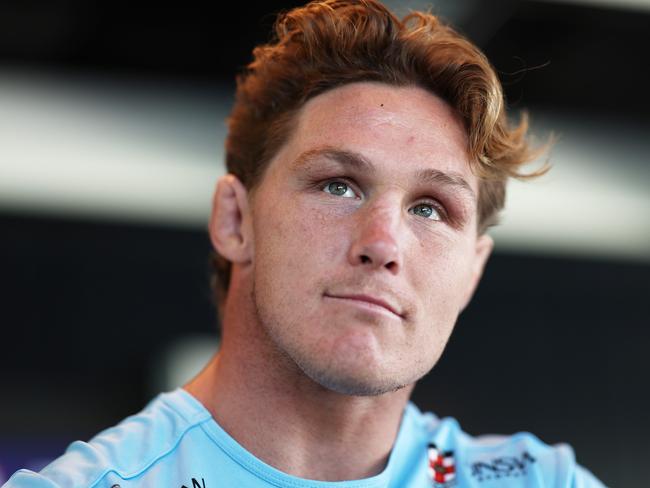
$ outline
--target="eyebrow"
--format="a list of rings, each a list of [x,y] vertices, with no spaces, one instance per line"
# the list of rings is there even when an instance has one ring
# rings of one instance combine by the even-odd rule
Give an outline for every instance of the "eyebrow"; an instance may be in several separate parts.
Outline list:
[[[438,184],[460,189],[469,195],[472,200],[476,201],[476,194],[469,184],[460,174],[454,173],[446,173],[442,171],[434,169],[426,169],[418,171],[417,178],[425,183]]]
[[[369,173],[375,173],[375,166],[366,158],[362,155],[355,152],[328,147],[322,147],[303,152],[296,158],[292,164],[294,168],[305,164],[312,160],[319,158],[327,158],[354,169],[360,172]],[[430,184],[441,185],[461,190],[467,194],[472,200],[476,201],[476,194],[470,185],[463,176],[457,173],[448,173],[436,169],[428,168],[419,170],[416,174],[415,178],[419,181],[425,184]]]
[[[360,171],[369,172],[375,172],[374,166],[369,160],[359,153],[328,147],[322,147],[303,152],[296,158],[292,164],[293,167],[301,166],[315,159],[321,158],[325,158],[333,160],[345,166],[348,166]]]

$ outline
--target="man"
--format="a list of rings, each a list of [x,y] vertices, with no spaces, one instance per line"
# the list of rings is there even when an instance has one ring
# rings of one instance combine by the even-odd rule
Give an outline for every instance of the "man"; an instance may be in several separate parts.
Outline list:
[[[217,182],[209,230],[220,272],[222,343],[219,354],[188,385],[155,398],[144,411],[86,442],[72,443],[66,454],[37,474],[24,470],[13,475],[6,487],[328,487],[603,486],[589,472],[577,465],[569,446],[547,446],[525,432],[509,437],[473,438],[462,432],[456,421],[421,413],[408,400],[415,382],[433,367],[441,355],[459,313],[468,304],[494,244],[485,231],[503,205],[505,181],[533,156],[525,141],[526,124],[508,127],[499,81],[479,50],[431,15],[415,13],[400,21],[374,0],[316,2],[282,15],[276,26],[277,40],[254,51],[255,59],[238,81],[237,100],[231,116],[227,146],[228,174]]]

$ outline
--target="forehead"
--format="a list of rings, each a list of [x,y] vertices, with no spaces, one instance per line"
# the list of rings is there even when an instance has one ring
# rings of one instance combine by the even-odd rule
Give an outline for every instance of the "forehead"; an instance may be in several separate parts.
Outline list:
[[[467,157],[467,135],[459,117],[448,104],[438,97],[418,87],[396,87],[380,83],[364,82],[350,84],[328,91],[308,101],[299,112],[295,129],[284,148],[280,152],[279,159],[292,160],[304,152],[318,147],[333,146],[362,154],[381,169],[388,170],[395,174],[429,168],[463,175],[476,191],[477,182],[471,171]]]

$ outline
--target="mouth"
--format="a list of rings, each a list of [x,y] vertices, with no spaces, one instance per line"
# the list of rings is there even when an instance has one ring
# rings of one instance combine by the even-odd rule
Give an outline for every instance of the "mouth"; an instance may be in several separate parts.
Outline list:
[[[368,295],[359,294],[337,295],[326,294],[323,296],[330,298],[347,301],[372,309],[384,312],[385,313],[387,312],[403,320],[404,316],[396,308],[386,301],[380,298]]]

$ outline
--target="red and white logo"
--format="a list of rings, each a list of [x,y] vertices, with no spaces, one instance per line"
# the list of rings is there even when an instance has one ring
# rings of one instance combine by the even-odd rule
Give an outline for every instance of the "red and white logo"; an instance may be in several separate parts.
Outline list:
[[[447,488],[452,486],[454,482],[456,470],[453,455],[453,451],[440,451],[435,444],[430,443],[428,447],[429,473],[435,488]]]

